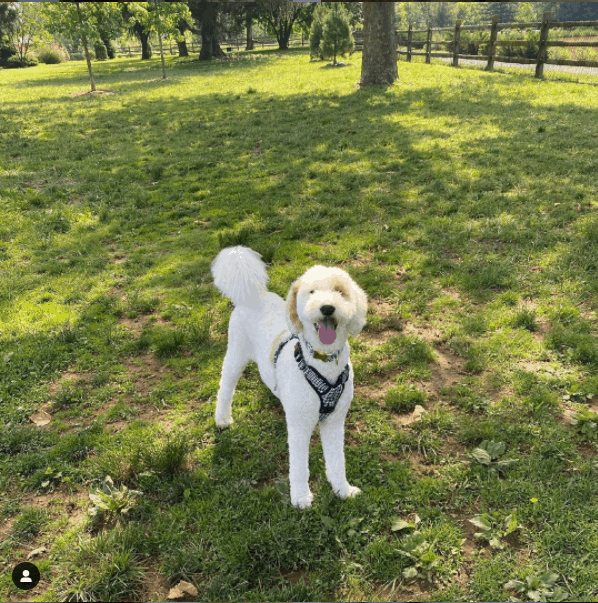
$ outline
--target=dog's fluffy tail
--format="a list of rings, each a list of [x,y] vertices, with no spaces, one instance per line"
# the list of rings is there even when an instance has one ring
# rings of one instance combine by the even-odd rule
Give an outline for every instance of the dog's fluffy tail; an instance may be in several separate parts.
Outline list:
[[[211,268],[215,286],[237,306],[256,307],[267,291],[268,275],[260,254],[246,247],[238,246],[222,249],[213,262]]]

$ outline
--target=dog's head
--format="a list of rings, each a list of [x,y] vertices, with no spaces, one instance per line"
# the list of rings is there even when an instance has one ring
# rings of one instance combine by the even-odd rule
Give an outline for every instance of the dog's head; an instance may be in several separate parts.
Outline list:
[[[292,284],[287,297],[287,321],[290,331],[295,334],[303,333],[304,337],[315,349],[330,353],[342,348],[349,334],[357,337],[366,323],[367,297],[365,293],[351,278],[345,271],[338,268],[330,268],[317,265],[311,268]]]

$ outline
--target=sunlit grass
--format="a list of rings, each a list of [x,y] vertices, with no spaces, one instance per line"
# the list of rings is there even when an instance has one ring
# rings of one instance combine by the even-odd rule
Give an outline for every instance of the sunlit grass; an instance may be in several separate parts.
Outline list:
[[[0,71],[0,415],[1,490],[0,516],[7,522],[0,558],[9,568],[43,543],[51,552],[38,566],[51,574],[37,600],[65,600],[67,596],[164,600],[168,587],[183,579],[196,583],[200,600],[509,600],[506,582],[552,570],[570,600],[591,600],[598,591],[598,570],[586,561],[595,547],[593,526],[597,516],[596,436],[590,414],[572,423],[571,412],[596,409],[598,391],[596,321],[598,220],[597,98],[591,77],[549,73],[543,82],[526,72],[399,63],[399,81],[389,89],[358,89],[361,53],[354,53],[347,68],[325,69],[302,50],[240,53],[239,60],[207,64],[167,57],[168,80],[161,81],[160,62],[124,59],[94,64],[97,87],[115,94],[68,96],[90,89],[84,62]],[[281,407],[262,384],[255,365],[247,370],[235,397],[235,427],[222,434],[214,428],[213,411],[224,353],[230,305],[213,288],[208,267],[220,248],[237,243],[255,248],[270,264],[270,288],[284,297],[292,281],[313,263],[343,265],[366,291],[371,302],[368,328],[351,345],[357,392],[347,423],[348,478],[364,491],[356,500],[338,501],[326,483],[320,443],[315,439],[310,460],[314,507],[301,513],[289,506],[286,428]],[[410,584],[401,573],[410,566],[425,573],[426,562],[400,553],[414,529],[393,530],[397,517],[408,522],[420,516],[419,528],[440,561],[433,571],[437,582]],[[498,551],[474,539],[469,518],[492,511],[507,515],[515,510],[522,529]],[[119,501],[95,524],[88,523],[89,497],[109,473],[115,484],[143,493],[124,514]],[[486,466],[471,454],[485,441],[505,442],[506,453]],[[418,404],[429,412],[419,423],[399,424]],[[0,597],[8,600],[17,593],[8,576],[0,579]],[[164,576],[161,592],[148,592],[151,570]],[[49,426],[37,426],[32,414],[42,408],[52,417]],[[32,495],[44,495],[46,514],[33,510]],[[517,459],[504,473],[494,469],[499,461]]]

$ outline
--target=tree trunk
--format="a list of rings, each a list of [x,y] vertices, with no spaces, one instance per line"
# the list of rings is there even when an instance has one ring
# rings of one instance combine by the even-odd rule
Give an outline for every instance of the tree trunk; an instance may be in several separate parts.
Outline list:
[[[177,41],[177,42],[179,57],[188,57],[189,55],[188,49],[186,43],[187,42],[183,40],[182,42]]]
[[[189,55],[185,39],[181,41],[177,41],[179,57],[188,57]],[[182,36],[184,35],[186,28],[184,21],[180,21],[177,27],[179,31]]]
[[[149,42],[149,33],[144,32],[140,32],[140,38],[142,49],[142,53],[141,60],[146,60],[151,59],[152,55],[152,51],[151,46]]]
[[[397,58],[395,32],[395,2],[363,2],[363,21],[364,41],[362,57],[362,69],[359,85],[391,85],[398,77]]]
[[[217,2],[202,2],[203,8],[201,19],[201,29],[202,47],[199,56],[200,61],[210,60],[214,58],[226,58],[227,55],[223,52],[218,43],[217,38],[217,19],[219,7]]]
[[[246,50],[253,50],[254,48],[252,32],[252,17],[251,13],[249,9],[247,9],[248,11],[246,18],[246,23],[247,39]]]
[[[91,61],[88,47],[87,38],[83,32],[81,35],[83,45],[91,83],[91,91],[95,93],[96,88],[93,76]],[[79,22],[82,28],[83,21],[80,8],[79,2],[76,2],[77,13]]]

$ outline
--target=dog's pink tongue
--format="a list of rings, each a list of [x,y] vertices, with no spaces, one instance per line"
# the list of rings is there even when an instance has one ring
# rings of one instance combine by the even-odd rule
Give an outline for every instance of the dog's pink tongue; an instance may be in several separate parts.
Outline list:
[[[323,344],[333,344],[336,338],[336,333],[334,329],[330,327],[330,328],[326,327],[321,321],[319,324],[319,330],[318,332],[320,340]]]

